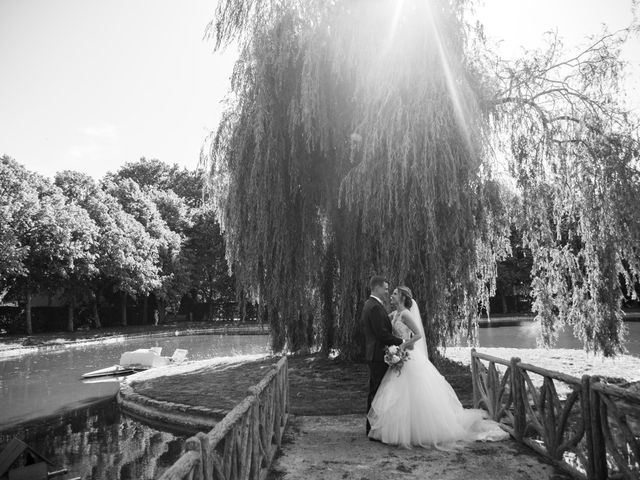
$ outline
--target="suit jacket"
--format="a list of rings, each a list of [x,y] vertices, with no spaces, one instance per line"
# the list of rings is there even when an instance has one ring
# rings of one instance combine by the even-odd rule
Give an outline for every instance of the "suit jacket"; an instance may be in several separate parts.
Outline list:
[[[361,321],[364,329],[366,348],[365,357],[367,361],[380,362],[384,362],[384,347],[390,345],[400,345],[404,341],[392,334],[392,329],[391,322],[384,307],[374,297],[369,297],[364,306],[362,313]]]

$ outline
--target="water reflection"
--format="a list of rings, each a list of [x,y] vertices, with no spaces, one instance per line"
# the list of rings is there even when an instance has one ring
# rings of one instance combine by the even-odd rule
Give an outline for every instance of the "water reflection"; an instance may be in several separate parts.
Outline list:
[[[69,469],[68,479],[79,476],[84,479],[151,479],[159,476],[179,458],[187,434],[172,433],[148,426],[126,416],[121,413],[114,399],[110,399],[90,406],[67,412],[63,415],[51,417],[19,426],[11,430],[0,432],[0,449],[12,438],[17,436],[49,459],[57,466]]]

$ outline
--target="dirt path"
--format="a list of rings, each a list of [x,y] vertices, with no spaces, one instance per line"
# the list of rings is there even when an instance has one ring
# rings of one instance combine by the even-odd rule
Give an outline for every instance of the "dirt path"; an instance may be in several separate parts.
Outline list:
[[[466,480],[546,480],[566,478],[530,451],[511,440],[487,443],[478,442],[467,444],[458,450],[450,452],[423,449],[405,450],[369,441],[364,434],[364,417],[360,415],[344,415],[340,416],[291,416],[280,455],[273,464],[268,480],[291,480],[298,479],[321,480],[366,480],[409,479]]]

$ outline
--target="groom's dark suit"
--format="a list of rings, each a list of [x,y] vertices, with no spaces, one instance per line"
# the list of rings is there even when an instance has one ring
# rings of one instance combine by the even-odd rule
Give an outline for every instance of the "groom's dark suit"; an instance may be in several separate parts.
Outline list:
[[[384,347],[390,345],[399,345],[403,343],[403,340],[393,335],[391,323],[384,307],[375,297],[369,297],[364,306],[362,313],[362,323],[364,330],[366,345],[366,350],[365,357],[369,364],[370,375],[369,388],[369,392],[367,402],[367,412],[369,411],[374,397],[386,372],[388,367],[384,360]],[[367,419],[366,429],[367,435],[371,427]]]

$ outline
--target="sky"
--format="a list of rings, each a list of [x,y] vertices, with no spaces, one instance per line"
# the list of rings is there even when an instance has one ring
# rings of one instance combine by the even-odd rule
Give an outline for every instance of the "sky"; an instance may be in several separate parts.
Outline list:
[[[97,178],[143,156],[181,165],[191,169],[197,167],[200,149],[207,134],[216,128],[222,112],[222,102],[229,89],[230,77],[236,51],[214,52],[212,43],[203,40],[205,28],[214,15],[217,0],[0,0],[0,155],[6,154],[35,171],[50,177],[60,170],[72,169],[85,172]],[[532,48],[540,44],[544,32],[556,29],[568,48],[575,48],[588,35],[598,33],[605,23],[611,31],[626,27],[632,19],[631,0],[483,0],[476,12],[490,38],[501,41],[499,48],[503,55],[512,58],[520,54],[523,47]],[[633,100],[640,107],[640,41],[636,36],[624,50],[623,57],[630,62],[629,90],[637,93]]]

